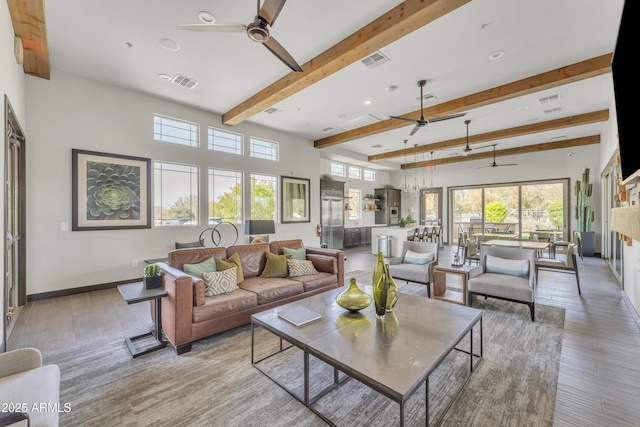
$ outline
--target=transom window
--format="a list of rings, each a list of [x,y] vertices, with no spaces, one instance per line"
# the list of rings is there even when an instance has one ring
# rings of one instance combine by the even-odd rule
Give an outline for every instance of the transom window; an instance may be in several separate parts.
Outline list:
[[[259,139],[255,138],[250,138],[250,156],[252,157],[275,161],[279,160],[278,159],[278,143]]]
[[[367,181],[375,182],[375,171],[370,169],[363,169],[363,178],[366,182]]]
[[[361,169],[358,167],[352,166],[348,166],[348,177],[352,179],[361,179]]]
[[[331,162],[331,175],[333,176],[344,177],[345,175],[345,165],[340,163]]]
[[[208,177],[209,200],[208,205],[209,224],[213,224],[221,222],[242,223],[243,219],[243,172],[239,171],[218,169],[209,168]]]
[[[243,135],[209,127],[208,130],[208,149],[216,151],[224,152],[238,155],[242,155],[243,151]]]
[[[198,166],[159,162],[154,162],[154,226],[198,225],[198,195],[199,191],[198,180]]]
[[[156,114],[154,114],[154,139],[160,141],[189,146],[194,147],[198,147],[199,143],[199,125],[197,124]]]

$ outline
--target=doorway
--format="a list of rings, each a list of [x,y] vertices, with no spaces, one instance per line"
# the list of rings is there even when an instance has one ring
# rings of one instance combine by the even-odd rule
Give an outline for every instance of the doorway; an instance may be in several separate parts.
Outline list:
[[[17,319],[21,306],[26,305],[26,246],[24,241],[26,220],[25,199],[25,137],[21,127],[8,99],[5,94],[5,167],[4,234],[5,238],[4,287],[4,313],[3,326],[4,330],[2,346],[2,351],[6,351],[6,343],[9,338]]]

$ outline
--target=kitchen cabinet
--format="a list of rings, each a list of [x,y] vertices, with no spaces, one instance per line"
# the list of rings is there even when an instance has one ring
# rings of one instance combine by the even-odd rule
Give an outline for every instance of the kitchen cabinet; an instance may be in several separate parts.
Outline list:
[[[371,244],[371,227],[361,227],[360,230],[360,245],[365,246],[367,246]]]
[[[356,247],[360,245],[360,228],[348,228],[346,229],[345,230],[345,235],[344,244],[345,248],[348,247]]]

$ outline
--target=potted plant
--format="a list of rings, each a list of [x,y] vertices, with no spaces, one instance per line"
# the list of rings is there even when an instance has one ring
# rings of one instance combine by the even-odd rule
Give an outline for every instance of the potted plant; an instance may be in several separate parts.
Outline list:
[[[151,264],[146,266],[144,270],[143,283],[145,289],[150,289],[162,287],[162,283],[160,271],[160,267],[155,264]]]
[[[594,220],[595,213],[592,206],[588,205],[588,200],[592,195],[593,184],[589,182],[590,172],[590,168],[585,168],[581,181],[575,181],[576,204],[575,217],[577,221],[577,231],[581,233],[582,249],[583,256],[593,256],[595,252],[595,232],[591,230],[591,224]]]

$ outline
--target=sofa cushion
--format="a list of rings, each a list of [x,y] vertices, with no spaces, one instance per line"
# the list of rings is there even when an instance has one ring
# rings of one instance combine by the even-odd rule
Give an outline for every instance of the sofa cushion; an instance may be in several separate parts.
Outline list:
[[[253,243],[255,244],[237,245],[231,246],[227,248],[227,256],[229,257],[237,253],[241,261],[243,274],[244,279],[252,277],[260,276],[266,263],[266,258],[265,253],[269,251],[269,243]]]
[[[318,274],[318,272],[314,267],[313,262],[308,260],[288,259],[287,264],[290,277],[305,276],[311,275]]]
[[[257,294],[257,301],[259,305],[279,300],[304,293],[304,287],[301,282],[287,278],[264,278],[259,276],[246,279],[238,285],[240,288]]]
[[[422,283],[429,283],[430,279],[429,270],[429,266],[418,264],[403,263],[397,264],[389,265],[389,274],[395,279],[401,279],[413,282]]]
[[[496,296],[510,299],[518,301],[532,302],[534,299],[534,293],[533,289],[529,287],[529,283],[528,279],[504,274],[492,273],[484,273],[468,281],[467,289],[471,292]]]
[[[236,271],[237,279],[237,283],[244,281],[244,276],[243,272],[242,263],[238,253],[235,253],[226,260],[217,260],[216,263],[217,270],[222,271],[233,267],[237,267],[237,273]]]
[[[527,278],[529,277],[529,260],[523,259],[522,260],[502,258],[490,255],[486,256],[485,273],[495,273],[518,277]]]
[[[338,280],[337,274],[333,274],[324,272],[319,272],[313,275],[297,276],[290,279],[298,281],[303,284],[305,292],[311,291],[328,286],[336,284]]]
[[[266,263],[263,271],[262,272],[261,277],[270,277],[279,278],[286,277],[288,272],[287,267],[287,255],[276,255],[269,252],[265,252],[266,259]]]
[[[304,248],[293,249],[291,248],[283,247],[282,250],[284,255],[290,255],[292,260],[306,260],[306,249]]]
[[[434,253],[420,253],[409,250],[407,250],[404,256],[403,262],[410,264],[427,265],[434,260]]]
[[[301,239],[294,239],[290,240],[285,240],[275,241],[269,242],[269,252],[279,255],[284,253],[283,250],[284,248],[295,249],[299,249],[304,247],[303,243]]]
[[[257,294],[242,289],[238,289],[232,292],[221,294],[211,297],[206,297],[203,305],[193,308],[192,317],[192,322],[197,323],[219,317],[231,314],[257,306]]]
[[[186,273],[198,277],[202,277],[202,274],[206,272],[216,272],[216,261],[214,258],[210,258],[196,264],[184,264],[183,269]]]
[[[220,294],[231,292],[238,289],[237,282],[237,267],[234,267],[221,271],[203,273],[202,277],[206,287],[205,292],[205,296],[214,296]]]

